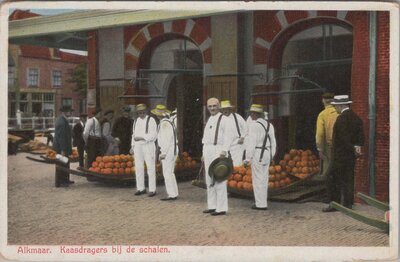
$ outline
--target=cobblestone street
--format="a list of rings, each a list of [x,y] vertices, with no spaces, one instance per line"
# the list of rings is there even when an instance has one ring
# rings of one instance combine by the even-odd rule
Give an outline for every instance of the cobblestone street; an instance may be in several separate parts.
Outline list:
[[[158,184],[158,195],[153,198],[142,196],[134,196],[135,189],[131,187],[120,187],[88,182],[82,177],[70,176],[76,183],[68,188],[54,188],[54,166],[30,161],[25,158],[26,154],[22,153],[15,156],[9,156],[8,191],[8,244],[51,245],[65,244],[70,245],[105,245],[118,244],[216,246],[388,246],[388,235],[375,228],[356,221],[338,212],[330,213],[322,213],[323,203],[310,202],[301,204],[293,203],[269,202],[269,211],[260,211],[250,210],[251,200],[229,197],[229,211],[226,216],[214,217],[201,213],[205,207],[206,197],[205,190],[194,186],[189,182],[179,183],[180,196],[177,202],[165,202],[158,200],[164,195],[164,187]],[[383,217],[383,213],[366,205],[356,205],[355,209],[369,216],[379,218]]]

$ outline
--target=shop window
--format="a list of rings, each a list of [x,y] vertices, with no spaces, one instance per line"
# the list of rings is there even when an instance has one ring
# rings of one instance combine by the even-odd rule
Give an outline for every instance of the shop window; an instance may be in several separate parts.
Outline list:
[[[43,93],[44,99],[45,102],[50,102],[54,101],[54,94],[45,93],[44,95]]]
[[[62,72],[59,70],[53,70],[52,73],[52,84],[54,88],[58,88],[61,87],[62,81]]]
[[[72,107],[72,98],[62,98],[62,106],[68,106]]]
[[[28,99],[28,94],[26,93],[20,93],[20,101],[27,101]]]
[[[32,93],[32,101],[42,101],[42,93]]]
[[[39,69],[35,68],[29,68],[28,71],[28,86],[31,87],[38,87],[39,85]]]

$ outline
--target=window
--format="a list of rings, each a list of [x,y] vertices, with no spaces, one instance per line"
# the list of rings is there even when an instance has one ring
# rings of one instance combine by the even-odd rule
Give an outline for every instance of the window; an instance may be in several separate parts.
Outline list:
[[[42,93],[32,93],[32,101],[42,101]]]
[[[72,109],[72,98],[62,98],[62,106],[70,106]]]
[[[26,93],[20,93],[20,101],[27,101],[28,99],[28,94]]]
[[[52,94],[44,93],[44,101],[46,102],[50,102],[54,101],[54,94]]]
[[[39,83],[39,69],[35,68],[29,68],[28,71],[28,86],[31,87],[38,87]]]
[[[53,87],[61,87],[62,73],[60,70],[54,70],[52,73],[52,83]]]

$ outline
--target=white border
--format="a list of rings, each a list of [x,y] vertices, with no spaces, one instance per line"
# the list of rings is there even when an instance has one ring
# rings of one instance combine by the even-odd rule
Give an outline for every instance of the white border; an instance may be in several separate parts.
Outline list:
[[[207,260],[224,261],[264,261],[268,260],[289,261],[317,261],[370,260],[375,261],[379,259],[389,260],[397,258],[399,250],[399,224],[392,221],[399,221],[399,196],[398,192],[399,184],[399,139],[399,58],[399,12],[398,5],[392,3],[374,2],[274,2],[178,2],[128,2],[107,2],[107,9],[162,9],[167,10],[173,8],[183,10],[203,9],[212,10],[220,9],[227,10],[323,10],[343,10],[354,11],[359,10],[390,11],[390,134],[390,201],[392,209],[391,218],[391,224],[390,247],[252,247],[195,247],[191,246],[179,247],[169,247],[173,252],[168,255],[163,254],[126,256],[100,255],[70,255],[66,257],[58,253],[59,246],[48,246],[54,251],[52,255],[40,256],[16,255],[16,246],[7,246],[7,145],[5,139],[0,139],[0,166],[1,170],[0,183],[1,188],[0,193],[1,208],[0,225],[0,259],[4,256],[8,259],[49,261],[60,260],[76,261],[81,260],[102,260],[125,261],[134,259],[141,261],[203,261]],[[7,72],[7,40],[8,30],[8,16],[9,8],[30,9],[44,9],[43,2],[15,2],[13,3],[3,3],[1,7],[0,48],[0,72]],[[101,9],[105,8],[105,2],[92,2],[46,2],[45,9]],[[5,138],[7,134],[7,81],[6,77],[0,77],[0,116],[3,121],[0,130],[0,137]]]

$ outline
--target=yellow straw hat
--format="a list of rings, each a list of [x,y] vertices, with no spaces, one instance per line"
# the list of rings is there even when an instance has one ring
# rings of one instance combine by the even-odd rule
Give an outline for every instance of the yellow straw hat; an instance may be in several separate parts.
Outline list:
[[[164,115],[169,114],[172,112],[168,110],[165,105],[159,104],[152,110],[151,109],[151,113],[157,116],[166,116]]]
[[[144,104],[138,104],[136,107],[136,111],[143,111],[147,109],[147,106]]]
[[[220,109],[231,108],[235,107],[233,106],[232,106],[229,100],[223,100],[225,101],[221,101]]]
[[[264,109],[262,105],[258,104],[252,104],[249,110],[249,112],[264,113]]]

